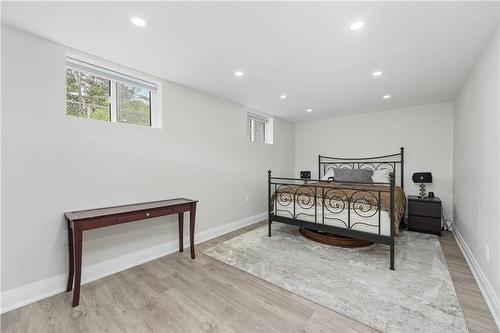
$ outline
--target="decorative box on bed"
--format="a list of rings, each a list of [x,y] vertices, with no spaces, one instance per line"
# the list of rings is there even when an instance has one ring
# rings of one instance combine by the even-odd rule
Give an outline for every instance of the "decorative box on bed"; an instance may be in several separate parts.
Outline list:
[[[299,226],[302,231],[318,232],[318,238],[323,234],[337,235],[353,241],[358,240],[385,244],[390,246],[390,269],[394,270],[394,238],[399,231],[399,225],[404,215],[406,200],[403,189],[404,157],[404,148],[401,148],[400,153],[376,157],[362,158],[338,158],[319,155],[318,162],[319,180],[305,180],[293,178],[273,177],[268,170],[269,230],[269,237],[271,237],[271,225],[273,221]],[[324,179],[335,169],[346,169],[389,170],[388,181],[378,182],[339,182],[334,180]],[[396,174],[400,176],[396,186]]]

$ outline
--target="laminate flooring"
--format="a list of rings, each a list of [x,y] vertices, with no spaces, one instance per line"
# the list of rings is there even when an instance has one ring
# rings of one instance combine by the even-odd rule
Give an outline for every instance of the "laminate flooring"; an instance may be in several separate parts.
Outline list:
[[[261,222],[197,245],[197,260],[191,260],[188,252],[171,254],[84,285],[81,290],[80,307],[71,308],[71,293],[62,293],[1,315],[2,332],[166,332],[374,332],[373,329],[244,272],[202,254],[201,250],[260,226],[266,222]],[[479,289],[451,233],[446,231],[440,240],[458,296],[463,308],[470,332],[498,332],[492,317]]]

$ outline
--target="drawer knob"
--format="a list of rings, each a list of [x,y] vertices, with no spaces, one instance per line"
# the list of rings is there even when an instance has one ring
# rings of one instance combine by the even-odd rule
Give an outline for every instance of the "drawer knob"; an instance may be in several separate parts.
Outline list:
[[[150,215],[150,213],[146,213],[146,216],[149,217]]]

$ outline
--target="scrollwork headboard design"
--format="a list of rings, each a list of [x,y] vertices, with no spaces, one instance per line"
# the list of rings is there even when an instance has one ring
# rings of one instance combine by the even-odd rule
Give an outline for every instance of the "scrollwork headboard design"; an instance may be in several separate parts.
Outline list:
[[[318,179],[320,179],[326,174],[329,169],[338,168],[361,169],[378,170],[383,169],[387,169],[394,174],[396,179],[399,172],[400,185],[404,189],[404,147],[401,147],[399,153],[381,156],[356,158],[345,158],[333,157],[318,155]]]

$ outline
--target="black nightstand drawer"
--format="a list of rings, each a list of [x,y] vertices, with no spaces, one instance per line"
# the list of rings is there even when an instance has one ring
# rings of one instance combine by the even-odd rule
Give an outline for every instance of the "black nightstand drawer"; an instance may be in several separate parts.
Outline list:
[[[408,214],[410,215],[427,216],[425,217],[441,218],[441,205],[436,203],[430,203],[423,201],[419,201],[409,200],[408,205],[409,205],[408,209]]]
[[[428,232],[436,234],[441,235],[441,218],[433,218],[409,215],[408,218],[409,219],[408,224],[408,230]]]

